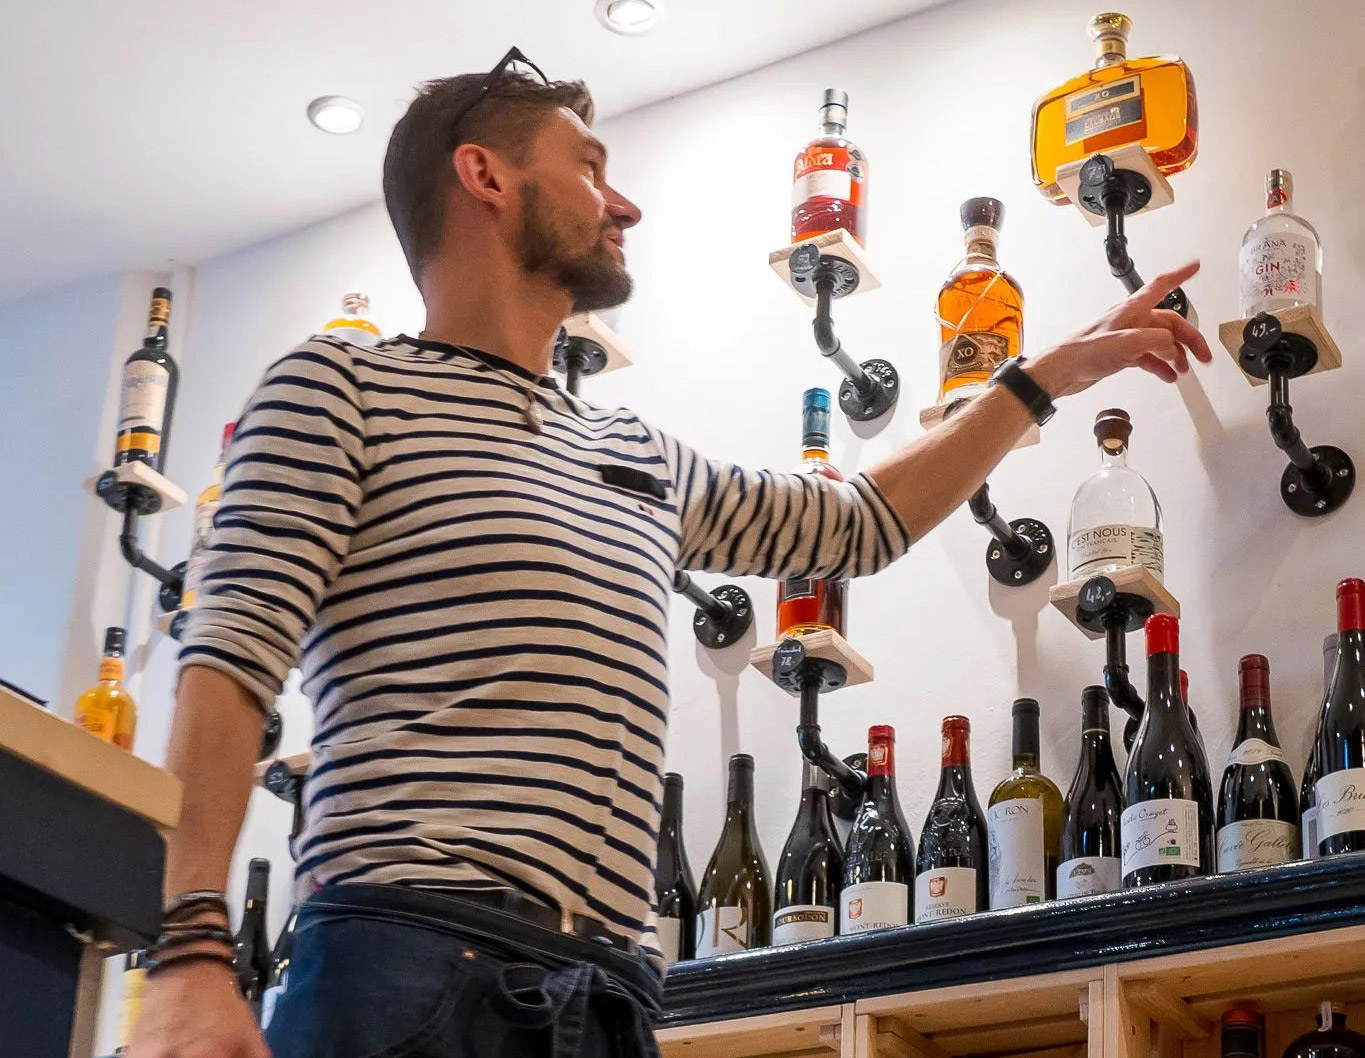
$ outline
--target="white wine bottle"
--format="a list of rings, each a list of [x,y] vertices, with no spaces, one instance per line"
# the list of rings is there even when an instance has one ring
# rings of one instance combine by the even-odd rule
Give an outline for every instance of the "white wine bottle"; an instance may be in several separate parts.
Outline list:
[[[989,857],[990,906],[991,910],[1036,904],[1055,897],[1055,877],[1059,859],[1063,801],[1058,787],[1040,771],[1039,702],[1025,697],[1013,703],[1013,770],[991,793],[987,814]]]
[[[754,760],[748,754],[736,754],[730,758],[726,816],[719,840],[700,881],[697,903],[696,958],[728,954],[769,945],[771,941],[772,915],[772,892],[769,870],[758,838],[753,809]]]

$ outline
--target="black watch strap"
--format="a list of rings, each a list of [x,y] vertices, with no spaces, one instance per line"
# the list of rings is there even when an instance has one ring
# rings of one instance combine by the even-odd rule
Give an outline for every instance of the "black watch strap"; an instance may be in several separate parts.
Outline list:
[[[991,375],[991,384],[1000,383],[1007,389],[1024,405],[1035,422],[1040,426],[1045,425],[1055,413],[1055,408],[1049,395],[1023,370],[1019,358],[1011,358],[1004,361]]]

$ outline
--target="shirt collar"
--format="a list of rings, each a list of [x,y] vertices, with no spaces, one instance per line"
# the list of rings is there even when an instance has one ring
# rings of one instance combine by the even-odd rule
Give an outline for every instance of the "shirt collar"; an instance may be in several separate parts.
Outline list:
[[[404,334],[397,337],[396,341],[406,342],[418,348],[438,354],[445,358],[455,355],[464,355],[483,367],[510,373],[544,388],[555,390],[559,388],[557,381],[551,377],[539,375],[521,365],[501,357],[476,348],[448,343],[432,339],[412,337]]]

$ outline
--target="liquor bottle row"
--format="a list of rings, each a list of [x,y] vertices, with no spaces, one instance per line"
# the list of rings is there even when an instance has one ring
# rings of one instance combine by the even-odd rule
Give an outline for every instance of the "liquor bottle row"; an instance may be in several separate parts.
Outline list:
[[[1178,621],[1164,614],[1147,620],[1148,689],[1146,707],[1121,778],[1110,742],[1107,693],[1092,686],[1082,692],[1080,756],[1067,796],[1040,770],[1039,703],[1026,697],[1013,703],[1013,770],[995,786],[983,813],[971,775],[968,718],[954,715],[943,719],[939,786],[915,841],[901,809],[895,781],[894,730],[882,724],[869,730],[866,790],[845,843],[837,837],[824,773],[807,763],[797,817],[772,875],[759,842],[753,812],[753,758],[741,753],[731,758],[726,816],[721,835],[698,886],[694,885],[681,837],[682,778],[667,775],[656,872],[658,937],[669,959],[699,957],[865,931],[1234,871],[1269,868],[1299,858],[1365,850],[1365,608],[1365,580],[1347,579],[1337,587],[1338,625],[1335,653],[1300,794],[1271,719],[1270,662],[1262,655],[1245,655],[1239,665],[1240,707],[1233,748],[1215,790],[1179,660]]]

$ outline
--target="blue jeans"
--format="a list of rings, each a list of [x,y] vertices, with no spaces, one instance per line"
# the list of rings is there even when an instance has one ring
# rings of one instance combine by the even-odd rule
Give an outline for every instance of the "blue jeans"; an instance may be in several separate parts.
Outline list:
[[[300,910],[287,990],[281,996],[266,1034],[273,1058],[658,1058],[652,1032],[663,984],[644,958],[573,936],[555,933],[508,914],[428,891],[389,885],[346,885],[321,888]]]

